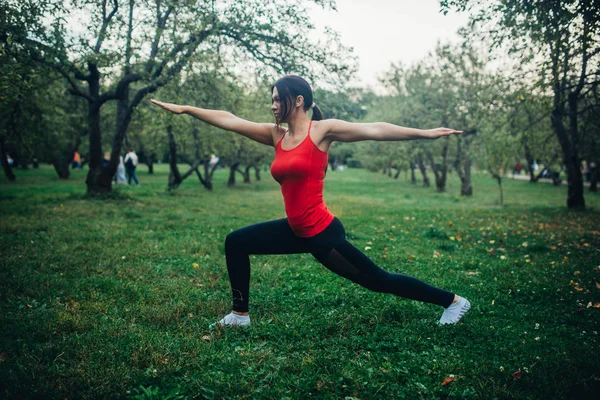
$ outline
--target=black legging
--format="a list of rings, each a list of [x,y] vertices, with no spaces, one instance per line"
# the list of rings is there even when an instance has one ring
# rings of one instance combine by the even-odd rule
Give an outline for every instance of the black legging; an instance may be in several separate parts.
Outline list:
[[[335,273],[373,291],[393,294],[403,297],[448,307],[454,299],[454,294],[429,285],[419,280],[406,275],[388,272],[380,268],[359,250],[347,241],[344,228],[339,219],[335,218],[323,232],[311,238],[302,238],[295,235],[289,226],[287,219],[281,219],[244,227],[229,234],[226,239],[225,248],[228,272],[232,289],[233,303],[233,310],[239,312],[248,312],[250,269],[249,254],[287,254],[310,253],[322,264]]]

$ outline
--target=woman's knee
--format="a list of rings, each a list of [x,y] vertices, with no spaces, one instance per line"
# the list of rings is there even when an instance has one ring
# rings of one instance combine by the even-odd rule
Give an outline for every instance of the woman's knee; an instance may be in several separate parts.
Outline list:
[[[244,247],[245,237],[244,232],[240,229],[237,230],[230,233],[226,236],[225,244],[225,248],[226,252],[234,249],[239,251]]]

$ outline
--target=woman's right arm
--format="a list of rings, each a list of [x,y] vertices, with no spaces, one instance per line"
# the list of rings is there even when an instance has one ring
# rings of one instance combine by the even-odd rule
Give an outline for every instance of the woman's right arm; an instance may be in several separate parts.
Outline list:
[[[225,111],[204,109],[195,107],[178,105],[169,103],[165,103],[152,99],[151,102],[175,114],[187,114],[219,128],[237,133],[263,144],[274,146],[275,123],[257,123],[240,118],[229,112]]]

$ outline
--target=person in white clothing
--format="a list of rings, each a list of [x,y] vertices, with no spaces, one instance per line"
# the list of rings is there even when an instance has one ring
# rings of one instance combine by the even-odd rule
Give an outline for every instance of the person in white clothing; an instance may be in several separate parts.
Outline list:
[[[135,170],[138,164],[138,157],[131,147],[129,148],[124,160],[126,170],[128,178],[128,184],[132,184],[131,183],[132,178],[138,187],[139,186],[139,182],[137,177],[135,173]]]
[[[115,176],[115,182],[118,184],[126,184],[126,177],[125,166],[123,156],[119,156],[119,163]]]

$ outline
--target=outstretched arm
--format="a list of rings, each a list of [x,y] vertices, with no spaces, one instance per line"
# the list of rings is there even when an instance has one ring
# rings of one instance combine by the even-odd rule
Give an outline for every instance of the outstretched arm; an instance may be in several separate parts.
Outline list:
[[[325,138],[331,141],[352,142],[369,140],[382,141],[399,141],[421,139],[436,139],[443,136],[463,133],[461,131],[445,128],[440,128],[425,130],[403,127],[384,122],[370,123],[352,123],[341,120],[332,119],[320,121],[326,132]]]
[[[162,102],[152,99],[151,102],[175,114],[187,114],[219,128],[237,133],[263,144],[274,146],[273,134],[275,130],[275,124],[271,123],[257,123],[240,118],[229,112],[225,111],[205,109]]]

